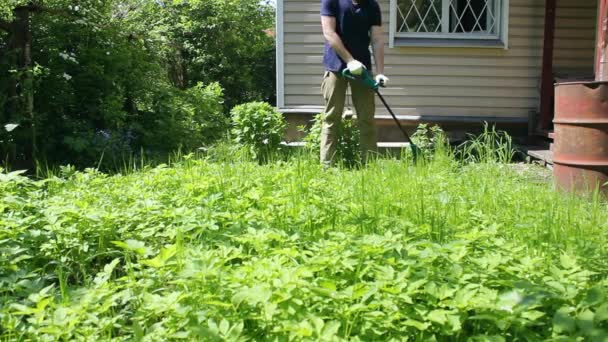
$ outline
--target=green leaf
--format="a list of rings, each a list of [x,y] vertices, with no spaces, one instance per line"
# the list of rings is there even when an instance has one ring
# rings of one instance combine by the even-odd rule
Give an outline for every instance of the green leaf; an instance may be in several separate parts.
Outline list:
[[[239,306],[243,301],[253,306],[257,305],[259,303],[264,303],[268,301],[272,295],[272,291],[268,287],[262,286],[255,286],[251,288],[245,288],[238,292],[234,294],[231,301],[234,305]]]
[[[335,291],[337,290],[337,286],[335,282],[331,280],[323,280],[319,282],[319,286],[320,286],[331,291]]]
[[[447,315],[450,312],[443,310],[433,310],[425,317],[429,320],[438,323],[442,325],[446,324],[447,320],[448,320]]]
[[[589,306],[591,306],[602,303],[604,302],[605,296],[604,292],[602,288],[598,286],[592,288],[588,291],[582,304]]]
[[[425,322],[424,323],[416,320],[411,319],[407,319],[403,324],[407,326],[411,326],[421,331],[423,331],[427,330],[430,325],[432,324]]]
[[[227,320],[223,319],[222,320],[219,325],[219,333],[220,331],[221,335],[226,336],[228,333],[230,326],[229,322]]]
[[[94,280],[94,283],[99,286],[100,286],[106,283],[111,277],[114,270],[119,263],[121,259],[115,258],[110,263],[105,265],[103,271],[98,273]]]
[[[594,328],[594,321],[595,315],[591,310],[587,309],[579,314],[577,317],[576,322],[579,327],[584,333],[588,334],[592,332]]]
[[[597,322],[599,322],[608,321],[608,303],[604,303],[598,308],[595,314],[595,318]]]
[[[144,242],[138,240],[130,239],[129,239],[124,242],[120,241],[112,241],[112,243],[116,246],[125,250],[131,251],[134,252],[139,255],[142,256],[146,255],[149,251]]]
[[[560,263],[563,268],[567,270],[577,268],[577,264],[576,259],[574,256],[566,254],[562,254],[560,257]]]
[[[177,246],[173,245],[166,248],[161,249],[160,253],[156,257],[151,259],[141,260],[140,262],[141,264],[155,268],[159,268],[164,267],[167,263],[176,253],[176,247]]]
[[[524,297],[518,290],[514,290],[509,292],[504,293],[499,297],[498,306],[499,309],[504,311],[513,312],[514,308],[523,301]]]
[[[540,318],[546,315],[544,314],[546,313],[536,310],[532,310],[524,312],[521,315],[522,317],[527,319],[531,321],[536,321]]]
[[[456,331],[460,331],[462,329],[461,320],[460,316],[456,314],[448,314],[447,317],[448,323],[452,326],[452,330],[456,332]]]
[[[321,335],[321,337],[328,339],[329,339],[337,335],[338,332],[341,325],[341,323],[337,321],[328,321],[330,322],[326,322],[323,328]]]
[[[564,307],[558,310],[555,314],[553,318],[553,328],[555,332],[560,333],[564,332],[567,333],[572,333],[575,328],[575,321],[569,314],[572,309]]]

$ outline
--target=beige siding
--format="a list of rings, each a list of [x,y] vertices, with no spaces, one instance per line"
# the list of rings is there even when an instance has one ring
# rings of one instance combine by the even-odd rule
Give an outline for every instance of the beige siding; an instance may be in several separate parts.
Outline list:
[[[597,0],[557,0],[554,63],[554,70],[558,73],[592,75],[593,71],[595,47],[597,10],[598,3]]]
[[[391,79],[391,87],[382,91],[398,115],[503,117],[527,119],[530,111],[538,109],[544,21],[544,0],[510,0],[509,49],[465,48],[426,48],[398,47],[389,49],[387,31],[386,73]],[[320,25],[319,1],[284,0],[284,80],[285,108],[317,107],[322,105],[320,86],[323,70],[322,62],[323,42]],[[593,56],[595,9],[596,0],[559,0],[558,24],[563,26],[556,31],[556,65],[563,67],[572,64],[576,66],[592,66]],[[389,0],[379,0],[383,12],[385,31],[389,28]],[[569,6],[576,3],[590,2],[588,7]],[[385,110],[379,106],[377,115],[386,115]],[[588,31],[593,35],[590,40]]]

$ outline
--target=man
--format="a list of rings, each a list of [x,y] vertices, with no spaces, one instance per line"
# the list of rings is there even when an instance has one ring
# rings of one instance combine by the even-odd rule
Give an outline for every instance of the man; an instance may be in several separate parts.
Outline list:
[[[371,72],[371,66],[370,41],[373,48],[377,74],[376,81],[386,85],[389,79],[384,76],[384,40],[380,7],[376,0],[321,0],[321,17],[323,32],[325,39],[324,65],[325,71],[322,86],[322,91],[325,103],[325,108],[322,125],[321,144],[321,162],[327,166],[331,165],[336,152],[338,128],[342,117],[347,86],[350,84],[353,102],[358,121],[363,162],[369,155],[377,150],[377,132],[374,119],[375,111],[374,91],[356,81],[346,79],[340,74],[346,67],[353,75],[361,75],[364,68]]]

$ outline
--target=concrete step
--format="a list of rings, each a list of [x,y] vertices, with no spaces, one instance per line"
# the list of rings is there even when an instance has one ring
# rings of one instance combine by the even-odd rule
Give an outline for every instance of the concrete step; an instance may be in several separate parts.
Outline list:
[[[409,147],[410,144],[406,142],[378,142],[377,144],[378,148],[385,149],[399,149]],[[293,147],[303,147],[305,146],[305,142],[283,142],[282,144],[286,146]]]

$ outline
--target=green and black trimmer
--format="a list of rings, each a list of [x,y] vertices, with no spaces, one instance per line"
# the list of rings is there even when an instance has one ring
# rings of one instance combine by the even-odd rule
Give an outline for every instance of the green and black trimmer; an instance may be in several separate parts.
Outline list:
[[[420,149],[415,145],[406,131],[403,127],[390,107],[384,98],[379,91],[379,87],[384,87],[384,85],[379,83],[374,80],[370,74],[367,69],[363,69],[362,74],[357,76],[351,73],[347,68],[342,71],[342,75],[346,78],[360,82],[367,87],[371,88],[375,92],[391,115],[398,127],[401,131],[405,137],[411,148],[413,156],[415,162],[421,153]]]

